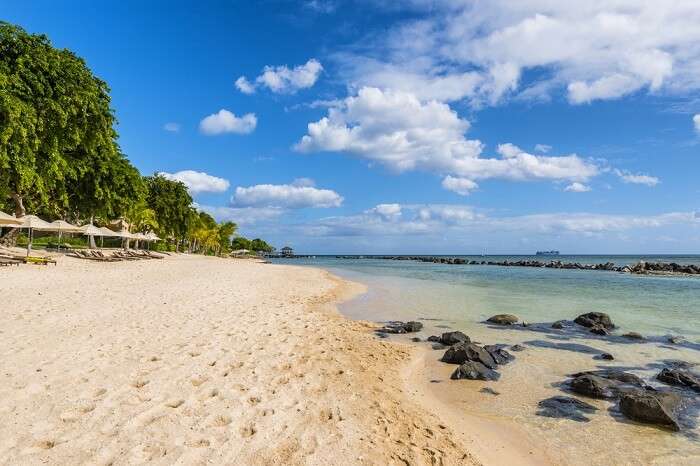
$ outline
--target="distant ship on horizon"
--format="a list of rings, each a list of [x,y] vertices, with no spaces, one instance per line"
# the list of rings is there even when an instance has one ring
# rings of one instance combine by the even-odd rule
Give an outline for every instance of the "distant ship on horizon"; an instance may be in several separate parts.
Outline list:
[[[536,254],[538,256],[556,256],[560,255],[560,252],[557,250],[552,250],[548,251],[537,251]]]

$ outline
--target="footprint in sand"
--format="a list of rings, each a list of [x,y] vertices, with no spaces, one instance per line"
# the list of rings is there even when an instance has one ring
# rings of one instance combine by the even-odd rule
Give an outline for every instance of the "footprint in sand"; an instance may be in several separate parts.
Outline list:
[[[261,402],[261,398],[256,396],[251,396],[248,400],[248,401],[251,405],[255,405]]]
[[[184,400],[182,399],[171,399],[166,402],[165,405],[166,406],[174,409],[180,407],[184,402]]]
[[[38,448],[44,449],[46,450],[51,449],[56,446],[56,442],[50,439],[46,439],[36,442],[35,446]]]
[[[219,427],[227,426],[227,425],[231,424],[232,420],[231,416],[225,415],[217,415],[213,420],[213,425]]]
[[[147,380],[142,379],[138,379],[133,382],[132,381],[132,386],[135,388],[139,389],[143,387],[149,383],[149,381]]]
[[[247,438],[251,437],[256,434],[257,430],[254,424],[251,423],[244,426],[240,428],[240,433],[243,438]]]

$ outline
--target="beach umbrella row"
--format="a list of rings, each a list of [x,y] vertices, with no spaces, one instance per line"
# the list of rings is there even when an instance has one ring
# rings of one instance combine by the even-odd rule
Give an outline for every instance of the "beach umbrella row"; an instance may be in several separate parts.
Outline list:
[[[32,244],[34,230],[45,231],[54,231],[59,233],[59,249],[61,240],[62,233],[80,233],[86,236],[93,237],[118,237],[150,242],[161,240],[153,231],[146,234],[138,233],[133,234],[127,231],[114,231],[104,227],[97,227],[92,224],[88,224],[81,226],[76,226],[62,220],[57,220],[50,223],[45,221],[34,215],[26,215],[20,218],[15,217],[0,211],[0,226],[7,226],[15,228],[28,229],[28,236],[27,257],[30,253]]]

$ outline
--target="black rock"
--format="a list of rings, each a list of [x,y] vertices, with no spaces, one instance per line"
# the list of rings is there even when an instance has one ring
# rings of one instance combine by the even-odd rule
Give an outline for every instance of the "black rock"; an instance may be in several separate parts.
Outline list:
[[[667,339],[668,342],[674,344],[680,344],[684,342],[684,338],[680,336],[669,336]]]
[[[614,356],[612,354],[608,353],[602,353],[599,357],[600,359],[605,360],[614,360]]]
[[[512,355],[501,346],[499,345],[486,345],[483,347],[493,358],[497,364],[506,364],[514,360],[516,358]]]
[[[585,327],[590,328],[599,325],[609,330],[615,327],[608,314],[597,312],[590,312],[585,314],[580,315],[573,321],[576,323]]]
[[[642,379],[636,375],[615,369],[602,369],[604,370],[586,371],[572,374],[572,377],[578,377],[586,375],[593,375],[607,380],[616,382],[641,388],[645,388],[646,385]]]
[[[556,329],[563,329],[564,327],[565,321],[561,320],[552,323],[551,328]]]
[[[495,315],[486,320],[488,322],[493,324],[502,325],[512,325],[517,323],[519,319],[517,316],[509,314],[498,314],[500,315]]]
[[[573,392],[593,398],[606,399],[611,399],[616,397],[616,393],[613,388],[615,384],[607,379],[593,375],[587,374],[576,377],[570,381],[569,387]]]
[[[538,405],[539,409],[536,414],[544,417],[561,418],[573,420],[579,422],[589,422],[590,420],[585,414],[593,413],[598,410],[595,406],[572,397],[562,396],[556,396],[540,401]]]
[[[686,370],[680,369],[671,369],[665,368],[655,377],[666,384],[688,388],[700,393],[700,378],[694,374]]]
[[[458,343],[465,342],[470,343],[470,338],[466,335],[459,331],[454,331],[450,332],[446,332],[442,334],[438,341],[445,345],[450,346]]]
[[[526,347],[523,346],[519,344],[516,344],[512,346],[511,345],[510,349],[515,352],[518,352],[526,350]]]
[[[487,367],[479,361],[467,361],[456,369],[451,376],[452,380],[463,379],[476,380],[495,381],[500,378],[500,374],[497,372]]]
[[[468,361],[476,361],[481,363],[490,369],[496,369],[496,362],[492,356],[483,348],[473,343],[462,342],[451,347],[446,351],[441,360],[444,362],[454,364],[463,364]]]
[[[411,340],[413,342],[420,342],[423,340],[419,337],[412,337]]]
[[[441,340],[439,336],[431,335],[433,336],[429,336],[427,339],[428,342],[441,342]]]
[[[675,394],[643,390],[638,390],[633,392],[622,394],[619,405],[620,411],[627,417],[635,421],[657,425],[677,431],[681,429],[676,415],[681,403],[681,397]]]
[[[599,325],[597,324],[590,328],[589,332],[598,335],[605,336],[609,335],[609,333],[607,329],[603,325]]]
[[[630,339],[639,340],[643,340],[645,339],[644,336],[637,332],[629,332],[624,334],[621,336]]]
[[[444,345],[440,343],[435,343],[431,346],[433,350],[441,350],[445,349],[445,345]]]
[[[419,332],[423,327],[423,323],[415,321],[410,321],[403,324],[403,328],[406,332],[411,333]]]

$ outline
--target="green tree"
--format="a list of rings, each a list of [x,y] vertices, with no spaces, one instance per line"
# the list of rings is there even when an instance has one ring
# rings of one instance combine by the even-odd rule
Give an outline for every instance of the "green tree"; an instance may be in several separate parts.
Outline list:
[[[233,251],[243,249],[252,250],[251,241],[241,236],[240,236],[233,238],[233,239],[231,243],[231,248]]]
[[[256,238],[251,241],[251,249],[257,252],[264,252],[269,253],[273,251],[273,250],[272,246],[271,246],[263,240],[259,238]]]
[[[189,226],[192,220],[194,211],[192,205],[193,201],[187,190],[186,186],[181,182],[167,179],[158,173],[153,176],[145,178],[146,188],[146,202],[149,208],[154,211],[158,225],[158,233],[162,238],[169,237],[175,245],[176,250],[179,250],[180,243],[184,240],[190,230]]]
[[[15,215],[25,215],[27,205],[34,211],[63,212],[71,210],[84,217],[99,215],[112,215],[122,209],[134,193],[135,170],[119,151],[116,142],[115,119],[110,106],[109,88],[105,82],[94,76],[84,61],[69,50],[53,48],[47,36],[29,34],[19,27],[0,21],[0,185],[5,187],[4,195],[13,198]]]

